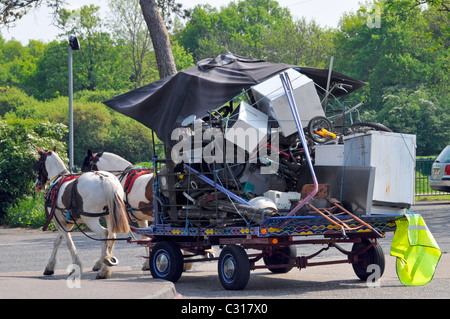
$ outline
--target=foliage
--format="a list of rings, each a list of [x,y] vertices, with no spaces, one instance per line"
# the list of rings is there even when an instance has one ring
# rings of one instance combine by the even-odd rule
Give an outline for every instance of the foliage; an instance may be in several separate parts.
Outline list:
[[[367,82],[369,86],[357,93],[366,101],[365,109],[371,120],[381,122],[395,131],[416,134],[418,138],[418,154],[423,155],[436,153],[450,142],[448,134],[441,133],[449,121],[449,104],[450,98],[448,90],[450,63],[447,14],[433,6],[426,8],[411,6],[407,12],[401,10],[396,6],[391,6],[376,2],[367,2],[355,13],[348,13],[342,17],[338,31],[335,37],[336,57],[335,62],[336,70]],[[374,14],[371,8],[374,3],[381,9],[381,24],[379,28],[368,27],[367,22]]]
[[[134,88],[140,87],[147,82],[158,79],[157,72],[154,67],[156,63],[154,55],[149,32],[145,22],[142,16],[142,11],[139,4],[139,0],[109,0],[110,16],[107,21],[109,27],[111,28],[114,39],[123,43],[121,52],[125,58],[126,69],[132,71],[130,79],[133,84]]]
[[[294,21],[288,20],[274,28],[270,29],[265,38],[266,48],[265,56],[271,61],[278,63],[284,63],[302,66],[310,66],[322,68],[326,68],[329,62],[330,58],[334,51],[333,38],[335,31],[320,27],[314,20],[307,22],[305,18]]]
[[[337,29],[325,28],[304,18],[293,19],[288,9],[281,7],[276,0],[256,0],[234,1],[218,9],[208,5],[198,5],[188,15],[173,0],[157,0],[166,21],[173,20],[173,13],[186,18],[184,26],[178,19],[171,37],[173,54],[178,71],[193,66],[194,62],[229,51],[242,55],[265,59],[270,61],[327,68],[331,55],[335,55],[334,70],[365,81],[370,85],[345,98],[365,102],[360,119],[381,122],[397,132],[417,134],[418,154],[436,154],[450,142],[446,129],[450,121],[449,114],[450,34],[448,0],[406,0],[366,1],[358,11],[344,14]],[[112,151],[133,162],[148,162],[153,156],[151,131],[140,124],[105,107],[101,101],[159,79],[154,51],[148,41],[148,34],[136,1],[110,0],[111,7],[116,6],[116,12],[129,13],[129,20],[104,21],[99,18],[98,7],[91,5],[75,10],[57,8],[56,22],[65,38],[74,31],[79,38],[82,50],[73,52],[74,93],[75,163],[80,163],[87,147],[97,151]],[[1,211],[30,192],[31,163],[35,155],[34,146],[50,148],[56,143],[61,151],[67,138],[68,112],[68,43],[58,38],[49,43],[32,40],[25,46],[14,40],[5,41],[0,34],[0,167]],[[58,4],[60,0],[33,0],[20,2],[7,0],[0,3],[1,24],[14,20],[36,4],[51,5]],[[381,27],[371,27],[367,22],[374,17],[374,5],[381,10]],[[5,16],[6,5],[15,3],[8,12]],[[28,178],[22,178],[20,172],[28,173]],[[135,27],[134,31],[126,31],[130,25]]]
[[[55,12],[59,10],[61,6],[65,3],[65,0],[28,0],[24,1],[10,0],[2,0],[0,3],[0,24],[5,25],[11,25],[17,20],[21,18],[26,14],[33,8],[38,8],[42,3],[53,9]]]
[[[63,124],[53,124],[47,121],[39,121],[29,120],[13,119],[11,120],[0,120],[0,187],[1,191],[0,196],[0,215],[4,214],[4,209],[8,206],[17,202],[22,198],[33,191],[32,184],[36,175],[32,168],[37,158],[36,146],[45,149],[49,149],[56,145],[62,155],[66,148],[64,143],[61,141],[67,130]],[[62,159],[68,159],[64,155]]]
[[[134,120],[109,109],[100,102],[117,95],[116,91],[82,91],[76,93],[74,97],[74,163],[80,165],[88,147],[96,152],[105,151],[116,153],[132,162],[152,160],[153,152],[151,145],[152,137],[151,130]],[[48,101],[39,101],[27,95],[22,91],[16,88],[11,88],[5,93],[0,95],[0,115],[7,119],[32,119],[40,121],[48,120],[53,123],[62,123],[68,127],[68,97],[61,97]],[[67,131],[62,139],[68,141]]]
[[[26,227],[37,228],[42,227],[45,223],[47,219],[45,211],[44,203],[44,199],[41,193],[36,195],[26,196],[20,201],[15,204],[10,206],[6,209],[6,213],[4,217],[2,222],[7,225],[11,227]],[[56,229],[51,222],[49,229]]]
[[[450,12],[450,0],[385,0],[387,5],[397,11],[406,12],[418,6],[427,5],[431,7],[437,8],[438,10],[443,11]]]
[[[440,100],[423,87],[419,87],[414,90],[410,90],[403,87],[391,87],[386,89],[383,95],[383,109],[379,112],[378,117],[385,119],[385,123],[392,129],[397,132],[417,135],[417,146],[419,155],[438,153],[449,143],[448,133],[445,129],[450,121],[450,116],[447,112],[443,112],[444,108]]]
[[[180,31],[177,37],[179,43],[185,47],[188,51],[194,55],[194,59],[198,60],[216,55],[228,51],[246,56],[251,56],[259,58],[263,57],[265,36],[270,29],[275,27],[283,22],[291,19],[289,11],[279,6],[278,2],[272,0],[268,1],[262,0],[248,0],[250,1],[231,2],[227,7],[222,7],[220,11],[208,5],[198,5],[191,14],[190,21],[186,24],[186,28]]]

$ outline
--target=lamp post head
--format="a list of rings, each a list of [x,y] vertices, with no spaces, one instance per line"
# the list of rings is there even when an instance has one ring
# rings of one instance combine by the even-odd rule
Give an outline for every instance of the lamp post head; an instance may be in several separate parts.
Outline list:
[[[70,36],[69,39],[69,44],[72,50],[79,50],[81,49],[79,41],[77,37],[75,36]]]

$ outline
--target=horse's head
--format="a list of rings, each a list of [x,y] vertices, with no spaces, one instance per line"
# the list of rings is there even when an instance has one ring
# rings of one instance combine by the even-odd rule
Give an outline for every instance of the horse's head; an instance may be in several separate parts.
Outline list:
[[[39,157],[38,161],[33,165],[33,169],[38,173],[38,177],[35,183],[36,191],[37,192],[38,192],[44,189],[46,184],[48,180],[48,171],[46,167],[47,156],[52,152],[56,151],[56,145],[52,150],[48,151],[44,151],[37,147],[37,150]]]
[[[33,169],[38,173],[38,177],[35,183],[36,190],[37,192],[43,190],[48,182],[52,180],[58,176],[68,172],[64,164],[60,158],[56,153],[56,146],[51,150],[47,150],[45,151],[37,147],[37,150],[39,157],[38,161],[33,165]]]
[[[89,149],[88,148],[86,156],[84,158],[82,163],[81,170],[83,172],[93,171],[97,171],[99,170],[96,164],[102,155],[102,153],[99,153],[93,154],[93,152]]]
[[[132,164],[125,159],[115,154],[109,152],[105,152],[93,153],[89,148],[86,155],[83,160],[81,171],[83,172],[103,170],[110,171],[119,171],[131,168]]]

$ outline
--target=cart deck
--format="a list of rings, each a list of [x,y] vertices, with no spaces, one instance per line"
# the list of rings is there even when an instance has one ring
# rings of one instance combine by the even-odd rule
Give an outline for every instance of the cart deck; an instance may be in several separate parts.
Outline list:
[[[356,221],[351,222],[350,226],[358,229],[354,231],[348,231],[343,234],[340,227],[334,223],[321,216],[294,216],[290,217],[272,217],[259,226],[245,227],[222,227],[218,228],[198,227],[173,227],[168,224],[160,224],[147,228],[133,228],[134,233],[153,238],[161,236],[188,237],[201,237],[205,238],[214,237],[251,237],[253,236],[263,238],[269,237],[292,236],[311,236],[316,235],[350,237],[366,237],[379,238],[379,236],[370,229],[361,224]],[[367,223],[371,225],[382,233],[395,230],[395,220],[402,217],[398,215],[364,215],[359,217]],[[346,220],[351,219],[350,215],[341,215],[340,219]]]
[[[181,276],[185,263],[189,263],[218,260],[218,271],[220,282],[225,289],[232,290],[240,290],[245,288],[249,280],[251,270],[264,268],[276,273],[285,273],[296,267],[300,269],[312,266],[318,266],[342,263],[351,263],[355,274],[362,280],[367,280],[371,274],[368,267],[376,264],[379,276],[383,274],[385,265],[384,254],[377,240],[386,232],[395,231],[395,220],[403,217],[396,215],[361,216],[352,222],[352,216],[342,215],[336,218],[346,221],[352,230],[343,231],[341,225],[322,216],[306,216],[272,217],[257,227],[224,227],[220,228],[194,227],[172,227],[168,225],[156,225],[146,228],[132,228],[134,232],[147,238],[132,241],[142,245],[147,246],[151,249],[150,260],[151,272],[154,278],[169,280],[175,283]],[[339,260],[312,262],[311,260],[330,248],[335,248],[347,257]],[[322,245],[328,245],[310,256],[297,256],[296,246],[305,244]],[[219,257],[208,255],[207,251],[216,245],[223,248]],[[347,251],[338,245],[344,243],[353,243],[351,251]],[[258,252],[246,253],[249,248]],[[261,260],[265,261],[263,265],[255,263]],[[199,258],[192,258],[196,256],[204,256]],[[183,256],[182,251],[186,252]]]

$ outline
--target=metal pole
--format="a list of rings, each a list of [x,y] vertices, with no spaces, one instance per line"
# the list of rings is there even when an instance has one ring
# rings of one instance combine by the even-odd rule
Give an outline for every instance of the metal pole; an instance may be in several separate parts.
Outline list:
[[[72,49],[70,44],[68,47],[68,54],[69,58],[68,58],[69,80],[68,78],[69,86],[69,168],[70,172],[73,172],[74,165],[73,154],[74,156],[73,141],[73,85],[72,62]]]
[[[329,92],[332,73],[333,70],[334,56],[331,56],[330,63],[329,72],[327,82],[326,93],[326,97],[324,103],[324,111],[326,115],[327,106],[328,102],[328,97],[330,93]]]

